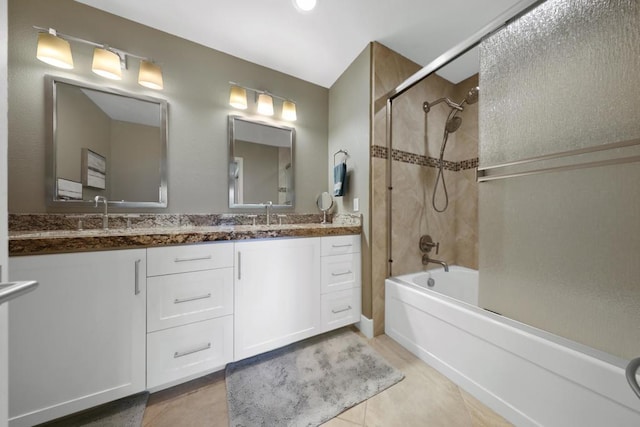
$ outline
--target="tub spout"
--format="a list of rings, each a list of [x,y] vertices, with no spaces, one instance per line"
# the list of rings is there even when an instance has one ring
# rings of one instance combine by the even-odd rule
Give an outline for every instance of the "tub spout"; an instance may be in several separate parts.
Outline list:
[[[441,265],[444,269],[445,272],[449,272],[449,267],[447,263],[443,261],[430,258],[429,258],[428,254],[423,254],[422,260],[422,264],[426,266],[427,264],[431,263],[435,263]]]

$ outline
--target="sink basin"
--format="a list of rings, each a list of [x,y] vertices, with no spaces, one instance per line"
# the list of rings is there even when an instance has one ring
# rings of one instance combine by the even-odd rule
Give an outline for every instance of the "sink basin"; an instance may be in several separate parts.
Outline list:
[[[0,304],[2,304],[34,290],[38,285],[38,281],[22,281],[20,282],[12,282],[4,283],[0,284]]]

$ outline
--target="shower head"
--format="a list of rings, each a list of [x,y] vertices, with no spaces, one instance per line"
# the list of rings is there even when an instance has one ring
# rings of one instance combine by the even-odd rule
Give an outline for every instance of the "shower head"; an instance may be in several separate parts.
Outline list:
[[[461,125],[462,121],[462,118],[457,116],[452,116],[446,123],[445,128],[446,132],[451,133],[452,133],[458,130]]]
[[[469,91],[466,98],[465,99],[461,104],[461,105],[465,102],[469,105],[471,105],[477,103],[479,98],[479,87],[475,86],[477,87],[474,87],[470,90]]]

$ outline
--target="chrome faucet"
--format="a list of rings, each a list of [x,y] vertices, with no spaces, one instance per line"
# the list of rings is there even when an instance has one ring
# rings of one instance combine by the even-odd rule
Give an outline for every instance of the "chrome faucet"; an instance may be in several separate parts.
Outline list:
[[[267,226],[270,225],[270,210],[271,210],[273,205],[272,201],[269,201],[264,204],[266,211],[266,224]]]
[[[103,229],[106,230],[108,229],[108,201],[106,197],[102,196],[95,196],[94,200],[95,202],[95,207],[97,208],[100,202],[104,203],[103,224]]]
[[[429,258],[429,254],[423,254],[422,259],[422,264],[426,266],[427,264],[431,263],[435,263],[441,265],[444,269],[445,272],[449,272],[449,267],[447,263],[443,261]]]

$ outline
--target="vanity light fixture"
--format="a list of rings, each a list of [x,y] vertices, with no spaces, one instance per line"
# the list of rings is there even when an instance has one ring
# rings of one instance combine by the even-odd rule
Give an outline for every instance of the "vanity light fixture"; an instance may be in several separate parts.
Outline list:
[[[242,86],[234,82],[228,82],[231,86],[230,93],[229,104],[235,108],[244,110],[248,108],[247,97],[247,91],[254,92],[257,105],[257,113],[266,116],[274,116],[274,98],[282,100],[282,112],[281,119],[288,121],[297,121],[296,106],[295,102],[287,98],[282,97],[266,91]]]
[[[291,121],[297,121],[296,107],[295,103],[289,100],[287,100],[283,102],[282,113],[282,117],[284,120]]]
[[[67,69],[73,69],[73,63],[69,41],[90,45],[94,47],[94,51],[92,63],[92,71],[103,77],[115,80],[122,80],[122,69],[127,69],[127,58],[132,57],[140,60],[138,83],[143,86],[153,89],[159,90],[163,89],[162,71],[159,66],[154,63],[148,58],[140,56],[102,44],[60,33],[53,29],[48,29],[35,26],[33,28],[38,30],[38,43],[36,57],[40,60],[54,66]]]
[[[138,79],[138,83],[143,86],[152,89],[159,90],[163,90],[163,80],[162,73],[160,67],[156,64],[148,60],[141,60],[139,74]]]
[[[257,112],[262,115],[269,116],[273,116],[274,114],[273,98],[269,94],[265,92],[258,95],[258,101]]]
[[[121,62],[118,54],[105,48],[100,48],[96,47],[94,50],[92,65],[92,71],[96,74],[112,80],[122,80],[122,75]]]
[[[247,109],[247,98],[246,89],[235,85],[232,85],[231,87],[229,104],[235,108],[244,110]]]
[[[71,53],[69,42],[57,36],[56,30],[51,29],[47,32],[40,32],[38,35],[38,40],[36,57],[40,60],[51,65],[61,68],[68,69],[73,69],[73,59]]]

